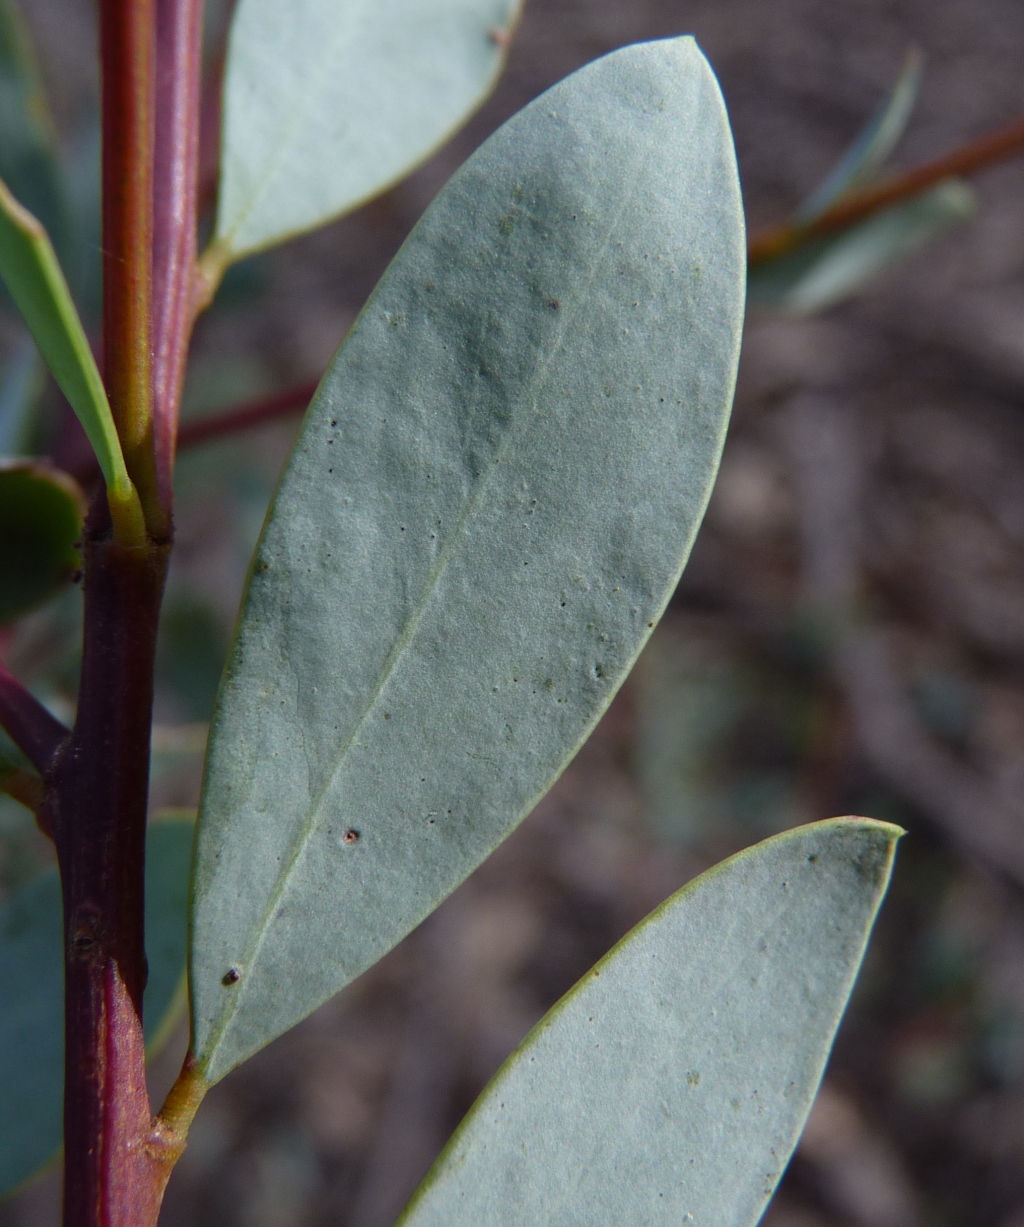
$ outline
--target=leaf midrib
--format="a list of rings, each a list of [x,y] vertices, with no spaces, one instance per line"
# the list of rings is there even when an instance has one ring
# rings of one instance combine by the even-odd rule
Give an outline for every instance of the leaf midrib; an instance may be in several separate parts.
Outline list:
[[[634,172],[641,161],[639,141],[631,147],[630,174],[623,179],[632,185],[624,195],[603,239],[597,247],[586,282],[579,285],[569,307],[561,312],[559,325],[549,354],[531,376],[528,395],[522,398],[523,409],[513,418],[487,469],[466,501],[446,546],[426,581],[422,597],[382,669],[380,679],[355,723],[349,736],[341,745],[333,769],[302,822],[255,932],[255,938],[241,964],[243,979],[239,990],[228,1002],[219,1024],[211,1030],[204,1067],[208,1067],[221,1040],[241,1007],[252,971],[271,927],[271,919],[285,893],[292,874],[315,828],[324,803],[344,765],[347,756],[413,637],[442,575],[463,536],[463,528],[488,488],[504,457],[517,440],[525,423],[530,421],[555,359],[562,348],[565,336],[587,298],[586,294],[602,265],[603,258],[625,212],[635,197],[640,177]]]

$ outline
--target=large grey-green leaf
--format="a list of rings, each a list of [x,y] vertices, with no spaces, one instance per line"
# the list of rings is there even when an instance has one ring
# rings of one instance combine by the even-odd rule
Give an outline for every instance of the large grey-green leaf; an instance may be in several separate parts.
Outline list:
[[[361,316],[315,399],[264,530],[212,727],[198,842],[191,968],[196,1052],[206,1077],[215,1080],[363,971],[432,910],[516,825],[564,768],[621,683],[678,580],[714,479],[732,396],[743,300],[744,241],[732,142],[717,83],[692,39],[678,39],[626,48],[578,72],[513,118],[457,173],[410,237]]]
[[[357,207],[405,175],[448,138],[489,93],[503,64],[503,50],[521,0],[254,0],[241,0],[232,25],[226,70],[221,180],[214,249],[224,261],[260,249]]]
[[[717,866],[673,896],[620,942],[538,1025],[490,1083],[423,1183],[396,1227],[597,1227],[705,1225],[709,1227],[755,1227],[801,1133],[890,875],[899,828],[865,819],[834,819],[778,835]]]
[[[0,1197],[5,1196],[55,1156],[61,1141],[63,1065],[63,977],[60,885],[55,869],[32,880],[0,905]],[[146,917],[149,975],[144,1002],[147,1044],[151,1054],[157,1049],[184,1005],[183,984],[189,871],[194,823],[169,816],[150,825],[147,842]]]

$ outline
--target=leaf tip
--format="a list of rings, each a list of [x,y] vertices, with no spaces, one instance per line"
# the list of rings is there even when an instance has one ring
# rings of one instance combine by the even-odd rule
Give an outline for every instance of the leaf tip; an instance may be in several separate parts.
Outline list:
[[[4,181],[0,178],[0,209],[7,217],[9,221],[33,241],[45,240],[47,237],[45,229],[39,220],[18,201]]]

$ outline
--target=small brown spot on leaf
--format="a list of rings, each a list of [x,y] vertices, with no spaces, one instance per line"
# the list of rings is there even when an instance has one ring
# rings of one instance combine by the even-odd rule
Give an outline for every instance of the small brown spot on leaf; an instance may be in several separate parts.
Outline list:
[[[222,978],[222,985],[229,987],[237,983],[240,979],[240,972],[236,967],[230,967]]]
[[[352,845],[358,842],[360,838],[360,833],[354,829],[349,829],[343,834],[342,839],[343,843],[347,845]]]

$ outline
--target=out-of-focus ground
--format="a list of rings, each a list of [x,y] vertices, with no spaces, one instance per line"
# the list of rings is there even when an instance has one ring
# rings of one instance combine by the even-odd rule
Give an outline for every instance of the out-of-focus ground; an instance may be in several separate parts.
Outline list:
[[[636,672],[579,758],[519,832],[422,927],[355,985],[215,1088],[201,1111],[160,1220],[167,1227],[387,1227],[474,1096],[527,1029],[626,929],[697,871],[766,834],[819,817],[854,812],[895,819],[907,827],[894,884],[810,1125],[766,1221],[774,1227],[1023,1227],[1024,1208],[1024,159],[981,175],[977,218],[883,277],[855,301],[811,321],[761,315],[749,320],[735,419],[714,501],[682,585]],[[624,42],[693,31],[719,73],[733,118],[751,226],[781,217],[818,183],[890,86],[910,43],[927,54],[923,96],[896,161],[910,165],[1024,113],[1024,3],[1006,0],[530,0],[500,89],[468,129],[408,182],[351,218],[237,269],[197,333],[188,405],[194,414],[319,374],[405,233],[453,169],[494,126],[567,71]],[[205,723],[251,546],[294,427],[280,425],[182,457],[177,541],[161,657],[154,804],[195,805]],[[94,89],[89,6],[76,0],[34,0],[28,5],[68,141],[83,127]],[[7,653],[11,664],[71,686],[75,597],[25,622]],[[49,1176],[0,1211],[1,1227],[46,1227],[56,1221],[56,1179]],[[5,808],[7,885],[42,855]],[[170,1078],[182,1037],[154,1076]]]

